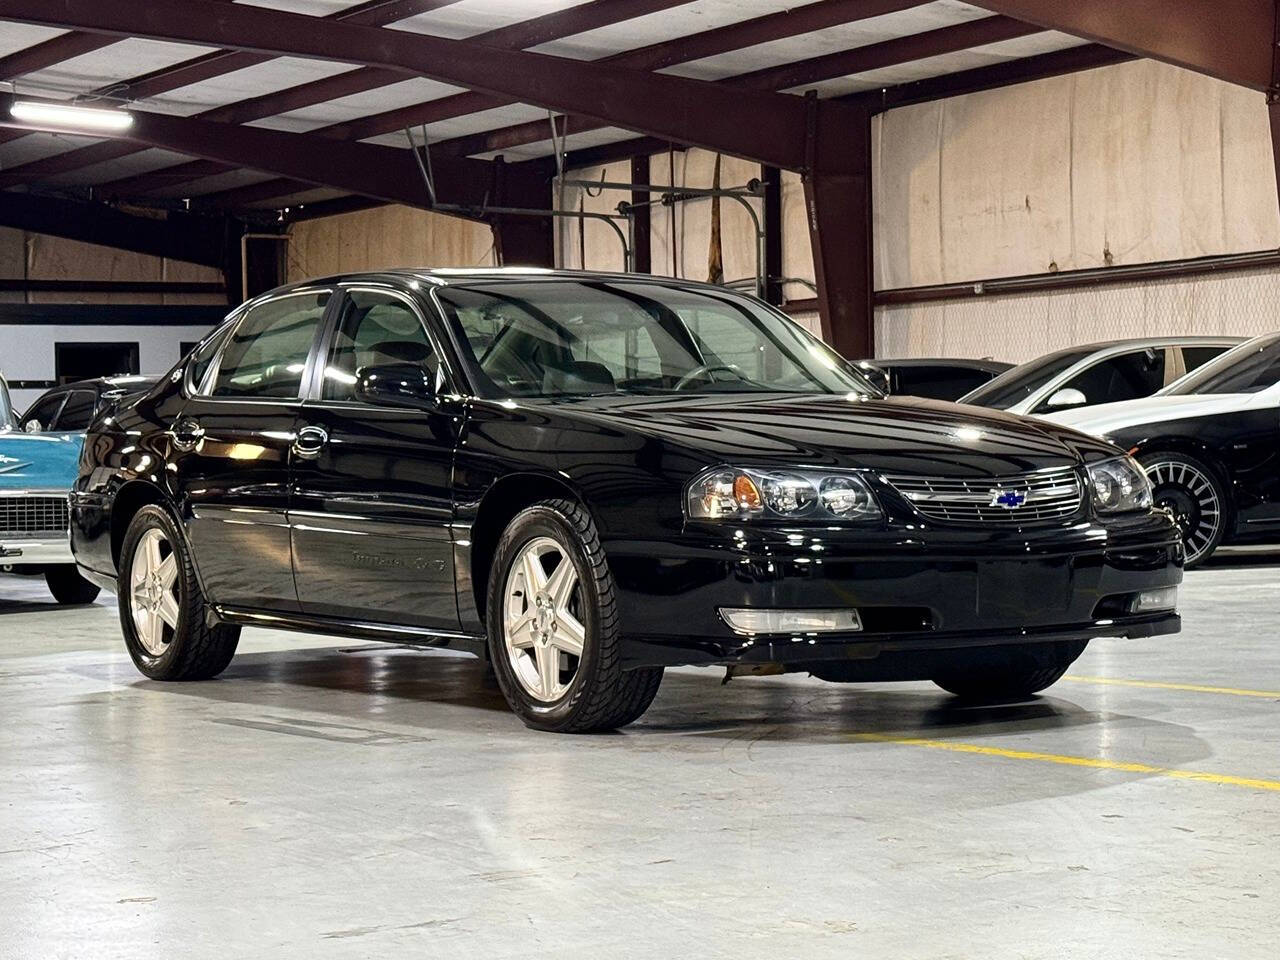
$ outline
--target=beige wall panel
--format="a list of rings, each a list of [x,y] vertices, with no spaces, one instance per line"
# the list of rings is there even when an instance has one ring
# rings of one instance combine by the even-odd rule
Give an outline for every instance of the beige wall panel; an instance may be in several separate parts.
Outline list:
[[[211,267],[165,258],[162,263],[163,280],[175,282],[222,283],[224,278],[220,270]],[[163,303],[169,305],[214,305],[227,303],[227,296],[222,294],[163,294],[161,298]],[[240,290],[231,291],[232,298],[238,302],[240,298]]]
[[[1264,93],[1224,84],[1220,89],[1224,221],[1226,233],[1225,252],[1245,252],[1280,247],[1280,209],[1273,161],[1271,134]]]
[[[0,278],[9,279],[22,279],[25,275],[25,250],[26,234],[22,230],[0,227]],[[0,303],[25,303],[25,294],[21,292],[0,292]]]
[[[401,206],[388,206],[297,223],[292,227],[288,260],[288,278],[292,282],[345,272],[405,267],[491,266],[494,262],[492,230],[485,224]]]
[[[939,209],[942,225],[941,276],[983,277],[1045,272],[1071,258],[1071,128],[1068,110],[1070,78],[1056,78],[1027,86],[1018,97],[1005,97],[1002,90],[943,100],[938,132],[943,146],[941,152]]]
[[[876,288],[892,288],[907,285],[925,285],[939,282],[943,275],[940,213],[940,139],[944,106],[939,101],[890,111],[872,118],[874,262]],[[784,238],[784,249],[791,238],[790,231]],[[786,219],[789,231],[794,228],[790,218]],[[797,227],[805,229],[803,217]]]
[[[1253,336],[1277,329],[1274,304],[1280,300],[1280,270],[1241,271],[1190,278],[1004,296],[996,296],[878,308],[876,319],[877,356],[886,357],[935,356],[988,357],[1020,363],[1063,347],[1118,338],[1179,334]]]
[[[620,271],[624,270],[624,252],[616,232],[604,220],[565,217],[557,219],[557,264],[566,269]],[[561,209],[606,214],[616,213],[618,203],[631,200],[630,193],[616,190],[586,190],[575,187],[566,187],[561,191],[553,191],[552,201]],[[612,163],[567,171],[567,179],[622,182],[631,182],[629,159]],[[625,221],[616,221],[624,236],[628,233]]]
[[[783,300],[807,299],[814,296],[816,279],[812,248],[807,223],[807,214],[802,180],[799,174],[782,170],[780,205],[782,260],[783,277],[796,279],[783,285]]]

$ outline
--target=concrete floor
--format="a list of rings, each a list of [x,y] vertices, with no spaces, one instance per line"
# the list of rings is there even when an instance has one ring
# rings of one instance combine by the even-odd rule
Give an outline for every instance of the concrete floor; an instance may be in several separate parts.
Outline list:
[[[1182,597],[1186,631],[1179,638],[1095,643],[1066,679],[1037,701],[999,710],[959,709],[929,684],[841,687],[799,677],[721,681],[719,671],[672,670],[650,714],[623,734],[579,739],[529,733],[510,715],[475,659],[253,630],[222,680],[186,685],[148,683],[134,671],[121,646],[113,602],[58,611],[35,581],[0,579],[0,958],[150,958],[510,957],[877,958],[1275,958],[1280,920],[1280,559],[1250,558],[1190,575]]]

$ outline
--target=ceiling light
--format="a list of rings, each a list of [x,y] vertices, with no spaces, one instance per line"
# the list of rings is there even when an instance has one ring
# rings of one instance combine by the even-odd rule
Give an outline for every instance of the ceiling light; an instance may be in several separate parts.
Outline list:
[[[14,119],[28,123],[56,126],[61,128],[118,131],[128,129],[133,123],[133,116],[124,110],[85,107],[34,101],[17,101],[11,106],[10,113]]]

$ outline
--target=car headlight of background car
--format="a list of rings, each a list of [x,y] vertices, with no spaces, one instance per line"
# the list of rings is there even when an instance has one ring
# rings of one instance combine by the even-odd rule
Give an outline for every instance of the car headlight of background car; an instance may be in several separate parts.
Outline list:
[[[685,509],[689,519],[716,520],[744,520],[757,518],[821,522],[866,522],[878,520],[884,515],[871,488],[861,476],[854,472],[800,469],[746,468],[725,466],[710,469],[698,475],[686,488]]]
[[[1142,467],[1130,455],[1104,460],[1087,466],[1094,505],[1099,514],[1113,514],[1151,509],[1153,502],[1152,486]]]

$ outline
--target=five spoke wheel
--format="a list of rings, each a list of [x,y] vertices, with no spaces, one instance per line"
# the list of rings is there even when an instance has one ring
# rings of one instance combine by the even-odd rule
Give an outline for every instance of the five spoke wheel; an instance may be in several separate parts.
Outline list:
[[[161,656],[172,641],[177,629],[180,609],[177,591],[178,566],[173,547],[160,529],[152,527],[143,533],[136,545],[131,566],[129,595],[130,611],[138,639],[148,654],[155,657]]]
[[[515,677],[529,695],[540,702],[551,703],[562,697],[577,673],[586,638],[582,620],[578,573],[566,549],[555,538],[536,537],[523,546],[508,576],[504,595],[503,630],[507,654]]]

